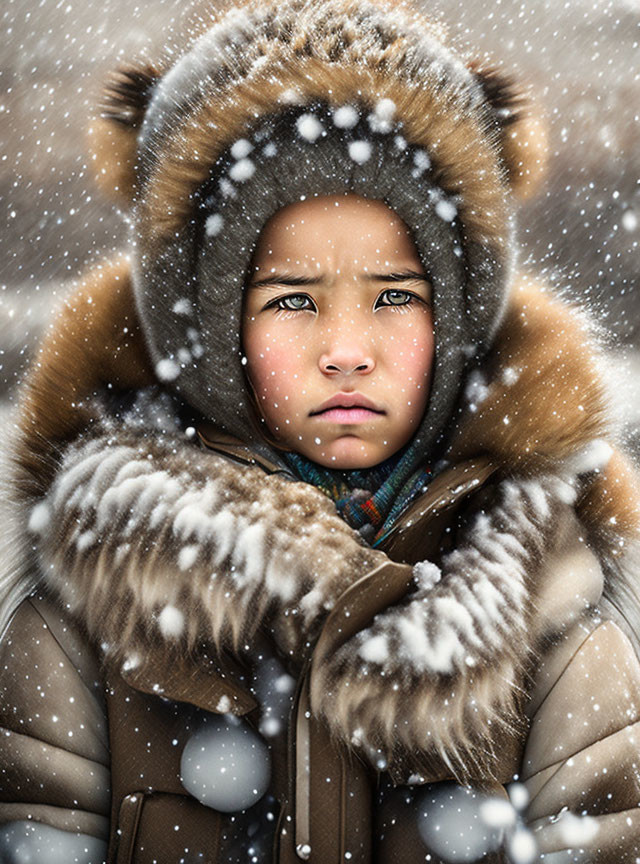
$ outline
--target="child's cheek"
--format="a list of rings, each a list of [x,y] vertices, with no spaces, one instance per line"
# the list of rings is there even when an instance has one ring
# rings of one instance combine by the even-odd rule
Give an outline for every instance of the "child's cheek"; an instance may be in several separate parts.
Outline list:
[[[433,362],[434,348],[434,337],[430,319],[422,321],[416,326],[394,334],[393,338],[388,340],[386,346],[386,354],[387,366],[392,369],[396,383],[405,382],[407,392],[413,389],[424,391],[430,380]]]
[[[299,390],[300,380],[300,360],[298,351],[291,345],[283,344],[274,338],[262,347],[261,351],[252,352],[248,355],[250,376],[261,402],[265,400],[270,408],[285,397],[289,397],[296,386]]]

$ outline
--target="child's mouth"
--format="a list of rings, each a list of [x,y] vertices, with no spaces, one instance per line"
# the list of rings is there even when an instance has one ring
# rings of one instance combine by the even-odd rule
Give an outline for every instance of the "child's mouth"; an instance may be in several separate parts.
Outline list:
[[[376,411],[365,408],[361,406],[348,407],[336,407],[330,408],[313,416],[320,418],[327,421],[344,424],[349,423],[355,424],[370,421],[376,417],[381,416],[383,412]]]

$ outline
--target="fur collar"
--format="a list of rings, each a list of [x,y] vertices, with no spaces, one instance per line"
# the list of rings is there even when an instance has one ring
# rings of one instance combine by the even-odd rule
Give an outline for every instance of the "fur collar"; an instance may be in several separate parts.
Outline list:
[[[238,650],[261,629],[269,629],[279,648],[294,657],[316,639],[331,608],[341,609],[352,586],[389,560],[370,548],[337,516],[331,502],[315,488],[198,450],[175,422],[169,401],[156,389],[138,326],[125,260],[95,270],[62,307],[23,386],[15,444],[13,498],[19,513],[18,533],[25,553],[4,584],[4,615],[40,581],[77,617],[110,657],[130,669],[144,662],[145,653],[167,650],[191,653],[203,639]],[[545,554],[561,520],[581,519],[607,568],[609,598],[631,597],[636,610],[640,600],[621,563],[637,535],[639,519],[635,475],[629,463],[614,447],[601,363],[581,316],[525,279],[513,293],[509,311],[490,357],[468,382],[466,407],[451,442],[450,461],[489,457],[505,478],[482,512],[473,517],[460,545],[437,564],[403,565],[416,589],[404,602],[380,613],[366,628],[315,661],[311,692],[313,710],[326,719],[336,737],[380,760],[434,777],[444,772],[462,779],[491,776],[495,755],[486,742],[486,728],[516,732],[521,721],[522,685],[535,653],[561,621],[540,615],[546,576],[536,564]],[[136,390],[140,395],[132,407],[113,418],[99,394],[111,389]],[[600,588],[585,584],[579,604],[598,602]]]

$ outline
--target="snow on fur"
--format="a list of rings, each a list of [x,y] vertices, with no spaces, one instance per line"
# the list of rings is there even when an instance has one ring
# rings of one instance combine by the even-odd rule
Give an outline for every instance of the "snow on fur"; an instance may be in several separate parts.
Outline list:
[[[354,106],[348,105],[338,107],[333,113],[333,122],[337,128],[350,129],[357,125],[359,118],[358,110]]]
[[[335,734],[348,742],[356,739],[365,752],[375,752],[389,763],[403,761],[400,753],[422,753],[431,767],[439,762],[461,782],[473,776],[489,776],[495,754],[489,741],[480,753],[475,744],[492,729],[506,736],[517,726],[517,685],[536,646],[529,628],[535,608],[536,586],[527,582],[548,545],[562,513],[570,505],[557,494],[560,487],[555,477],[534,480],[503,481],[498,488],[494,505],[485,513],[479,512],[468,526],[457,548],[443,557],[440,569],[427,560],[414,566],[416,589],[401,603],[378,614],[369,627],[361,631],[316,667],[312,681],[312,707],[322,715]]]
[[[176,438],[174,428],[149,438],[153,405],[149,403],[119,426],[118,443],[114,441],[112,421],[103,416],[104,432],[89,442],[69,449],[48,496],[32,510],[31,525],[46,577],[74,611],[83,608],[91,630],[122,657],[145,652],[139,638],[155,619],[163,637],[192,642],[204,638],[234,646],[259,626],[269,607],[280,607],[281,615],[273,630],[284,651],[299,649],[302,627],[310,627],[319,610],[327,609],[356,573],[364,574],[385,556],[363,545],[355,532],[339,517],[329,499],[311,486],[264,474],[260,468],[240,467],[226,458],[199,450],[192,439]],[[118,562],[118,568],[107,571],[95,565],[98,553]],[[302,610],[293,627],[287,610]]]
[[[219,213],[208,216],[205,222],[205,232],[207,237],[217,236],[222,230],[224,223],[224,219]]]
[[[349,142],[348,149],[349,155],[352,160],[358,164],[364,164],[371,158],[372,148],[371,143],[363,140]]]
[[[298,134],[307,141],[311,143],[315,142],[320,136],[324,130],[322,123],[313,114],[305,113],[296,119],[296,126]]]
[[[277,8],[278,27],[273,28],[273,12],[257,0],[241,10],[231,9],[197,39],[190,49],[156,84],[142,128],[141,143],[162,135],[169,127],[175,106],[175,93],[184,94],[186,103],[190,98],[195,105],[204,88],[220,88],[218,71],[240,45],[248,66],[255,70],[262,64],[266,64],[281,51],[300,40],[310,31],[318,34],[315,50],[328,56],[335,48],[335,38],[331,30],[323,40],[327,20],[334,21],[336,26],[347,24],[343,5],[332,0],[317,6],[300,0],[284,0]],[[471,74],[463,62],[443,45],[443,30],[438,24],[416,17],[399,8],[387,14],[373,2],[358,3],[358,31],[354,39],[344,40],[342,51],[345,60],[364,65],[377,63],[390,38],[402,45],[425,67],[433,67],[432,76],[450,79],[452,99],[468,90]],[[371,131],[388,132],[395,108],[393,101],[386,96],[378,100],[370,117]],[[283,104],[299,104],[301,95],[291,88],[285,88],[279,99]],[[483,98],[478,91],[478,102]],[[266,45],[268,53],[263,57]],[[289,38],[284,42],[285,32]]]

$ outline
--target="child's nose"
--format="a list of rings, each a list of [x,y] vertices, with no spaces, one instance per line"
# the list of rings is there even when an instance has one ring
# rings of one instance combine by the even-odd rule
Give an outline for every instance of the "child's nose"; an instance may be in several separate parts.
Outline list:
[[[321,355],[319,359],[319,366],[324,375],[333,376],[340,374],[348,375],[357,374],[362,375],[372,373],[376,363],[370,353],[356,345],[344,345],[336,347]]]

